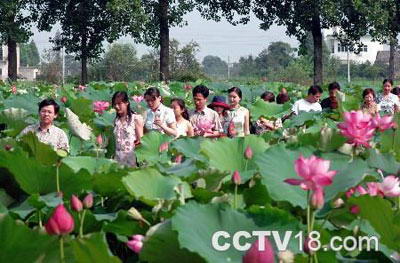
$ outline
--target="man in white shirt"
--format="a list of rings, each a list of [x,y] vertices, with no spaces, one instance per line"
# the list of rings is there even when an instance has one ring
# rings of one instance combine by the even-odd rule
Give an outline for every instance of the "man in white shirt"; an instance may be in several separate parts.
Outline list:
[[[292,111],[297,115],[301,112],[310,112],[312,111],[317,112],[321,112],[322,108],[319,102],[320,99],[323,92],[323,91],[320,86],[316,85],[314,85],[309,88],[308,92],[308,96],[304,99],[299,99],[301,100],[296,101],[292,107]]]

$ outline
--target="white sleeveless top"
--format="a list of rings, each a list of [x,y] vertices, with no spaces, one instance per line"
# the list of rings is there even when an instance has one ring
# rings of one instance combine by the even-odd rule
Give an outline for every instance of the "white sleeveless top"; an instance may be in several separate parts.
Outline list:
[[[237,136],[238,137],[245,137],[244,130],[245,117],[248,111],[247,109],[242,106],[239,107],[239,108],[228,111],[228,119],[233,122]]]

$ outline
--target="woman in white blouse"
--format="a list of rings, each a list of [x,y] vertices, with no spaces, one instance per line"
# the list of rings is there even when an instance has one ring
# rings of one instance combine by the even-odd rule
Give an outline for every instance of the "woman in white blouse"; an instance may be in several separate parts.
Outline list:
[[[383,82],[383,90],[381,94],[377,97],[377,101],[380,108],[381,113],[385,115],[389,114],[393,116],[394,113],[399,111],[400,103],[399,98],[395,95],[391,93],[393,85],[393,81],[390,79],[385,79]]]
[[[162,104],[162,100],[159,89],[152,87],[148,88],[144,94],[144,98],[149,108],[146,112],[145,129],[146,132],[153,131],[158,131],[165,134],[176,137],[177,136],[175,115],[172,109],[167,107]]]
[[[233,122],[235,132],[237,137],[243,137],[250,134],[249,123],[249,110],[240,105],[240,102],[242,98],[242,93],[239,87],[233,87],[228,90],[228,97],[230,105],[230,111],[228,111],[228,115],[231,122],[232,124]]]

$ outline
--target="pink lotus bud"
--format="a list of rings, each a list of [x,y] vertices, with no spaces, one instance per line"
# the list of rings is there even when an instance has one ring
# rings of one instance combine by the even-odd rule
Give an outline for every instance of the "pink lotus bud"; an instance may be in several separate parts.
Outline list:
[[[315,241],[314,241],[308,236],[305,240],[303,244],[303,251],[308,254],[311,255],[315,253],[315,251],[318,247],[318,243]]]
[[[252,159],[253,155],[253,154],[252,150],[250,146],[247,146],[245,150],[244,155],[246,159]]]
[[[68,100],[66,96],[62,96],[64,97],[61,97],[60,101],[65,104],[67,101]]]
[[[169,143],[167,142],[165,142],[161,144],[159,148],[159,152],[168,151]]]
[[[349,209],[352,214],[359,214],[360,212],[360,207],[356,205],[354,205],[349,208],[351,209]]]
[[[232,179],[233,183],[237,185],[241,184],[241,177],[238,171],[237,170],[235,171],[234,172],[232,176]]]
[[[82,203],[79,199],[79,198],[74,195],[72,195],[71,198],[71,207],[74,211],[78,212],[82,211],[83,207]]]
[[[359,184],[356,188],[356,190],[360,195],[364,195],[368,193],[367,190],[360,185]]]
[[[144,97],[142,96],[138,96],[134,95],[136,96],[132,96],[133,101],[135,101],[135,103],[141,103],[139,102],[143,101]]]
[[[242,262],[245,263],[274,263],[275,261],[274,255],[274,251],[270,242],[267,238],[264,238],[263,242],[261,241],[263,240],[258,240],[253,243],[251,247],[246,253],[243,258]],[[260,243],[264,243],[265,244],[258,244]]]
[[[93,205],[93,195],[94,194],[90,193],[83,199],[83,204],[85,208],[90,209]]]
[[[317,188],[313,193],[311,199],[311,203],[314,208],[321,209],[324,205],[324,192],[323,188]]]
[[[78,88],[79,91],[84,91],[86,88],[87,87],[83,85],[79,85]]]
[[[180,154],[176,156],[175,159],[175,163],[180,164],[182,161],[183,157],[184,156]]]
[[[100,134],[96,137],[96,141],[99,146],[102,146],[103,144],[103,139],[101,134]]]
[[[14,94],[18,93],[17,92],[17,89],[15,85],[14,84],[11,88],[11,92]]]
[[[63,204],[59,204],[55,209],[52,215],[45,225],[46,232],[51,235],[63,235],[68,234],[73,231],[74,227],[74,220],[70,213],[67,211]]]
[[[385,177],[382,183],[380,183],[380,189],[379,189],[385,196],[390,197],[395,197],[400,196],[400,183],[399,178],[393,175],[391,175],[386,177]]]
[[[133,239],[127,242],[127,246],[136,253],[139,254],[143,246],[144,235],[135,235],[131,237],[133,238]]]
[[[354,194],[355,190],[355,188],[351,188],[347,191],[346,192],[345,194],[347,198],[349,198]]]
[[[8,151],[12,150],[12,145],[8,144],[7,143],[4,147],[5,150]]]

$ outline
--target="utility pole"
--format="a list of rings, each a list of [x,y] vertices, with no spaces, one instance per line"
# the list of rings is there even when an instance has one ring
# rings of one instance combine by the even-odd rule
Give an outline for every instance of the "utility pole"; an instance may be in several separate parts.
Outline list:
[[[227,65],[228,69],[228,81],[230,78],[230,58],[228,55],[228,61]]]
[[[62,85],[64,88],[65,82],[65,50],[63,46],[61,50],[62,54],[61,53],[62,57]]]

